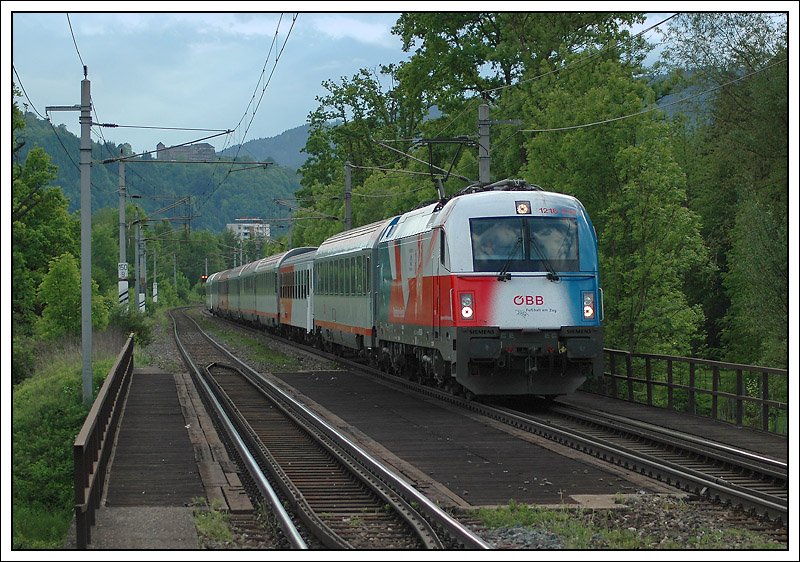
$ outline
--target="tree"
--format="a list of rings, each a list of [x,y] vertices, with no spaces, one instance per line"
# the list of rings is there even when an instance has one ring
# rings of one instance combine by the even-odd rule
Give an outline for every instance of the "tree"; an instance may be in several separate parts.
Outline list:
[[[619,60],[613,53],[606,52],[591,65],[528,85],[528,90],[535,93],[523,107],[533,128],[540,130],[525,145],[528,157],[527,178],[547,188],[576,195],[586,206],[598,233],[602,281],[605,291],[607,345],[633,351],[676,354],[687,354],[696,348],[703,317],[701,309],[687,297],[684,279],[689,272],[707,268],[707,259],[700,235],[698,217],[686,208],[685,176],[675,160],[669,143],[670,129],[661,114],[649,113],[638,117],[589,126],[589,124],[635,114],[654,102],[654,93],[645,81],[635,77],[630,66]]]
[[[565,53],[584,51],[611,43],[630,40],[630,35],[624,26],[643,21],[642,14],[621,13],[538,12],[534,13],[512,12],[426,13],[413,12],[402,14],[392,31],[403,39],[403,51],[416,47],[409,63],[402,67],[401,78],[421,85],[427,92],[430,105],[437,104],[444,112],[455,113],[467,97],[482,95],[495,101],[504,87],[511,86],[532,70],[539,72],[559,67]],[[645,45],[640,39],[635,46],[640,51]]]
[[[708,343],[724,359],[735,362],[763,364],[786,367],[788,363],[788,260],[789,124],[788,97],[788,40],[786,14],[752,13],[707,13],[683,14],[676,19],[666,36],[669,43],[666,57],[673,67],[691,72],[691,85],[705,89],[716,88],[700,121],[692,127],[687,125],[683,165],[689,172],[689,202],[702,217],[705,224],[704,232],[718,264],[718,271],[704,299],[713,337]]]
[[[95,213],[92,218],[92,278],[98,285],[101,294],[118,293],[119,233],[119,215],[116,209],[106,208]]]
[[[78,261],[70,254],[63,254],[49,261],[49,269],[37,291],[37,297],[43,306],[42,315],[36,325],[36,332],[45,339],[54,339],[65,336],[78,336],[81,332],[81,304],[80,275]],[[99,294],[96,282],[92,281],[92,299],[91,312],[93,329],[102,330],[107,326],[109,315],[109,303]]]
[[[688,272],[706,266],[706,253],[700,236],[697,216],[685,207],[685,177],[670,155],[668,146],[658,139],[661,135],[654,134],[639,145],[621,148],[617,153],[615,166],[623,186],[604,213],[605,225],[600,240],[606,298],[607,323],[606,338],[608,345],[636,352],[690,355],[696,347],[703,319],[702,307],[688,301],[685,291],[685,278]],[[664,126],[652,128],[652,132],[663,130]]]
[[[39,311],[35,301],[36,289],[42,281],[50,258],[65,252],[78,253],[79,225],[78,220],[67,213],[68,203],[60,189],[49,185],[56,178],[56,167],[51,164],[49,155],[39,147],[29,148],[26,158],[21,162],[21,144],[16,137],[25,124],[17,104],[12,102],[14,161],[12,165],[12,186],[11,207],[12,229],[12,320],[15,333],[29,333]],[[20,93],[13,87],[15,96]]]

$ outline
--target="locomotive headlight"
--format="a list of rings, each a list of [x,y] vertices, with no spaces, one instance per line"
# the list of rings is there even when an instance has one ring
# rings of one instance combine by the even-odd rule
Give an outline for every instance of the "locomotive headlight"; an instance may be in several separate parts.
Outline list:
[[[583,311],[583,320],[594,320],[595,316],[595,295],[593,291],[582,291]]]
[[[460,296],[461,311],[461,315],[462,319],[467,320],[472,319],[474,315],[473,302],[473,293],[461,293]]]

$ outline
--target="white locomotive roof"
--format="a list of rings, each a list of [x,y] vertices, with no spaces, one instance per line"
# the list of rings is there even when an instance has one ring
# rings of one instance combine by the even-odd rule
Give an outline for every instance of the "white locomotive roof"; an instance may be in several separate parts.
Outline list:
[[[393,217],[342,232],[331,237],[324,241],[317,250],[316,257],[321,258],[327,257],[333,255],[345,254],[375,247],[380,236],[388,224],[398,217]]]
[[[454,220],[459,221],[477,217],[514,216],[516,212],[516,202],[529,202],[532,216],[550,215],[553,209],[575,211],[576,215],[583,213],[583,207],[577,199],[571,196],[547,191],[532,190],[530,191],[488,191],[463,195],[450,199],[443,207],[436,203],[411,211],[400,216],[396,224],[386,230],[380,241],[387,241],[399,239],[425,232]]]

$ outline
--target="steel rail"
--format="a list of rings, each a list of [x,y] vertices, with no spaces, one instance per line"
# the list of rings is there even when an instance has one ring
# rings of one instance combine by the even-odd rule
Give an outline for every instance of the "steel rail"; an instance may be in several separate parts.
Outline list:
[[[280,499],[272,487],[256,461],[239,435],[230,419],[227,415],[199,370],[189,356],[178,335],[177,326],[175,319],[170,311],[170,316],[173,322],[174,337],[178,348],[185,362],[191,367],[193,379],[201,385],[206,395],[211,402],[215,411],[259,489],[272,508],[281,529],[293,549],[304,550],[309,548],[284,508]]]
[[[233,362],[265,384],[283,400],[303,415],[308,421],[322,430],[339,446],[345,450],[380,479],[408,501],[417,503],[416,510],[422,512],[436,525],[442,528],[464,548],[469,549],[490,550],[491,546],[444,511],[427,497],[383,465],[363,449],[353,442],[345,435],[264,377],[257,371],[235,356],[209,334],[205,334],[206,338],[221,350]]]

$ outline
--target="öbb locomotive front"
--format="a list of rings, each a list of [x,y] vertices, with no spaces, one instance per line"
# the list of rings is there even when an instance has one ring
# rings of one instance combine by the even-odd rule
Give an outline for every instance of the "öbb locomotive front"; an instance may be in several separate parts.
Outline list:
[[[391,218],[334,235],[315,248],[306,248],[295,258],[306,272],[298,276],[276,275],[273,282],[258,279],[257,268],[247,265],[210,276],[207,283],[207,305],[213,312],[270,326],[277,314],[277,325],[292,326],[291,332],[326,348],[353,351],[391,372],[469,396],[504,395],[534,395],[550,397],[574,392],[589,376],[602,374],[602,297],[595,231],[582,204],[576,198],[546,191],[513,179],[487,186],[467,189],[457,196]],[[268,311],[245,312],[240,303],[275,302],[279,310],[269,310],[270,323],[258,320]],[[289,256],[268,257],[277,269]],[[250,283],[236,279],[249,273],[257,277]],[[273,298],[259,298],[258,291],[274,291]],[[281,287],[298,278],[300,287]],[[292,302],[277,295],[293,295]],[[292,320],[301,309],[303,318]]]

